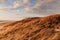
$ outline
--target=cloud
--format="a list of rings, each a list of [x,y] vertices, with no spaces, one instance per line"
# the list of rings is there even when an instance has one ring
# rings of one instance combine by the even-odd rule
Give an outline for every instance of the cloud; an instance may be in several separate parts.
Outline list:
[[[18,1],[14,1],[12,5],[12,8],[17,8],[22,6],[23,4],[21,1],[17,0]]]
[[[60,10],[60,3],[56,2],[59,0],[45,0],[43,1],[37,0],[35,5],[32,7],[28,7],[28,8],[27,12],[29,10],[30,13],[35,13],[40,14],[40,13],[45,15],[51,13],[49,14],[54,13],[60,13],[60,12],[56,10]]]
[[[9,6],[0,6],[0,10],[4,10],[7,11],[7,10],[12,10],[13,9],[13,10],[16,10],[17,9],[17,10],[21,10],[16,8],[24,7],[23,9],[27,11],[34,12],[35,14],[36,12],[39,13],[39,12],[43,12],[46,11],[48,9],[52,8],[52,7],[54,7],[54,6],[58,6],[58,3],[56,3],[56,0],[36,0],[36,4],[34,4],[34,6],[32,7],[30,6],[31,3],[30,0],[14,0],[14,2],[12,3],[12,5],[9,5]],[[7,0],[0,0],[0,2],[6,2]],[[53,6],[51,7],[51,6]],[[35,0],[34,0],[35,1]],[[55,5],[56,4],[56,5]]]
[[[41,0],[37,0],[36,3],[33,8],[39,8],[42,4],[43,2]]]
[[[35,11],[36,9],[36,12],[38,8],[39,10],[43,4],[44,6],[44,3],[52,3],[52,5],[55,0],[36,0],[36,4],[32,7],[29,6],[29,4],[30,4],[32,3],[28,0],[24,1],[25,4],[28,4],[25,6],[25,10],[29,11],[29,9],[31,13],[31,11]]]
[[[26,10],[28,10],[29,9],[29,0],[24,0],[22,1],[22,0],[16,0],[12,3],[12,5],[9,6],[0,6],[0,10],[5,10],[6,11],[6,10],[16,9],[20,7],[25,7]],[[1,0],[1,1],[5,1],[5,0]],[[7,1],[7,0],[6,1]]]
[[[29,5],[30,1],[28,0],[23,0],[23,2],[25,5]]]
[[[5,6],[0,6],[0,10],[7,11],[8,11],[12,9],[9,5],[9,7]]]
[[[7,1],[8,0],[0,0],[0,3],[3,3]]]
[[[36,0],[36,3],[34,7],[32,8],[38,8],[42,6],[44,4],[42,3],[53,2],[55,0]]]
[[[20,0],[16,0],[12,3],[12,5],[6,6],[6,5],[3,5],[3,6],[2,5],[0,6],[0,10],[9,11],[9,10],[13,10],[19,7],[21,7],[22,6],[22,2]],[[4,0],[5,1],[5,0]],[[7,0],[6,1],[7,1]]]
[[[26,11],[30,11],[32,8],[28,6],[27,6],[24,8]]]
[[[44,0],[47,2],[52,2],[57,0]]]
[[[24,7],[24,9],[28,10],[30,7],[29,8],[30,1],[28,0],[17,0],[13,3],[12,8]]]

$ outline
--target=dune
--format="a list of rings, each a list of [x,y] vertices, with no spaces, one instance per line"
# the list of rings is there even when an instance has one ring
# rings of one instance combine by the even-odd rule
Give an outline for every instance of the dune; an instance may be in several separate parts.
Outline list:
[[[54,14],[56,15],[52,15],[44,17],[37,17],[27,18],[19,21],[11,22],[6,23],[1,25],[0,28],[0,40],[60,40],[60,14]]]

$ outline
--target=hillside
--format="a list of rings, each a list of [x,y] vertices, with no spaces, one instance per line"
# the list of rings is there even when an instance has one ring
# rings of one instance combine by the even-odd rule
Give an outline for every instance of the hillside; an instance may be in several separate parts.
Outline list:
[[[0,40],[60,40],[60,14],[55,14],[57,15],[52,15],[45,17],[38,17],[28,18],[18,21],[15,22],[2,24],[0,27]]]

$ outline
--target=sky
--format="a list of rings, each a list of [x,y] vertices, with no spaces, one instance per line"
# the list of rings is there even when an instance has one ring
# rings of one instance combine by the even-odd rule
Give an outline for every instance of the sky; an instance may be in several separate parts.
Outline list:
[[[59,14],[60,12],[60,0],[0,0],[0,20],[18,20],[29,17],[40,17],[52,14]]]

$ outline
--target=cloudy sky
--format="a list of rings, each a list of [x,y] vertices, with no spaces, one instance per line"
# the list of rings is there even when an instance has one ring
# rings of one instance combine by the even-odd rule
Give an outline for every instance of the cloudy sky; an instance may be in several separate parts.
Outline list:
[[[39,16],[43,16],[51,14],[57,14],[58,13],[59,15],[60,11],[60,0],[0,0],[0,20],[20,20],[20,18],[33,17]]]

